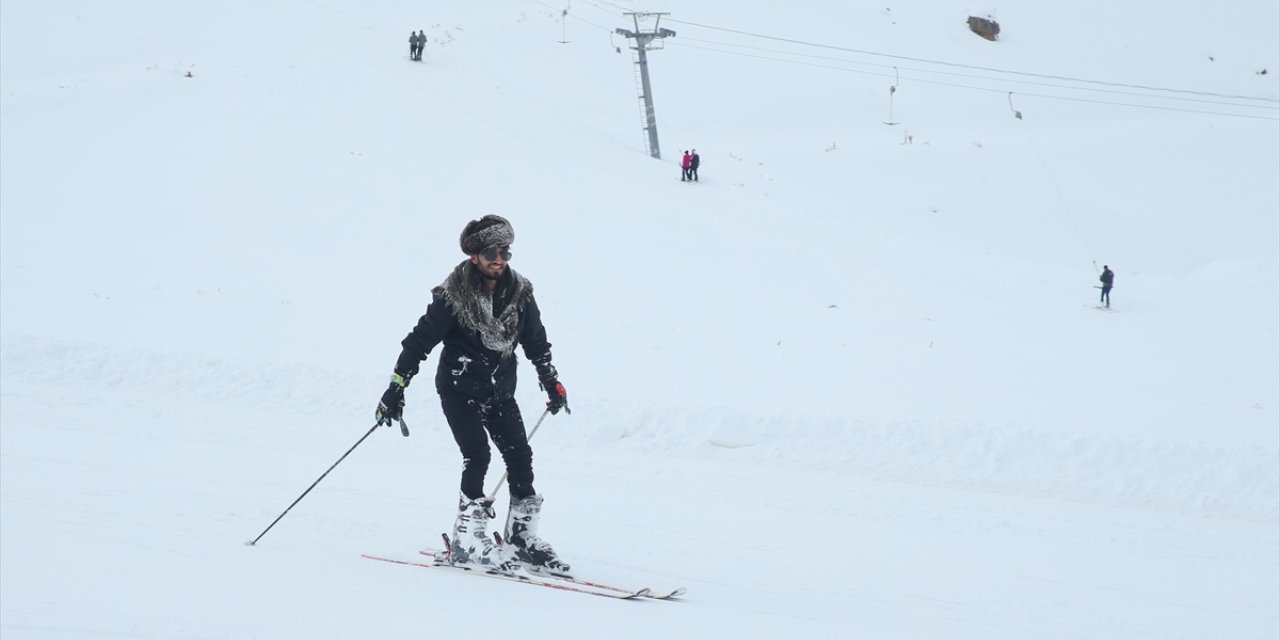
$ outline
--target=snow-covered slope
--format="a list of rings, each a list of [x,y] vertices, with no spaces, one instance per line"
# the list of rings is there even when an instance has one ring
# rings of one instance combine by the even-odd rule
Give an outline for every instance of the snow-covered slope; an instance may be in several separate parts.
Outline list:
[[[1260,1],[1221,8],[1103,3],[1007,8],[936,0],[899,6],[576,3],[516,1],[432,5],[405,2],[37,3],[0,0],[0,632],[10,637],[415,637],[458,633],[646,637],[1275,637],[1280,626],[1280,174],[1280,8]],[[462,224],[491,211],[510,217],[517,231],[513,266],[534,281],[574,413],[549,419],[534,442],[539,489],[548,499],[545,533],[589,577],[692,589],[685,604],[620,604],[367,562],[359,552],[410,555],[449,523],[459,460],[429,384],[414,384],[408,397],[409,440],[384,430],[364,443],[253,550],[242,547],[365,431],[403,337],[453,263]],[[669,10],[662,24],[678,33],[650,56],[664,161],[646,155],[622,13]],[[1096,269],[1106,262],[1118,273],[1112,311],[1096,309]],[[994,44],[967,32],[965,16],[992,14],[1005,29]],[[704,160],[698,185],[678,181],[678,152],[695,147]],[[408,30],[430,35],[423,64],[407,60]],[[527,381],[519,395],[531,420],[543,400]]]

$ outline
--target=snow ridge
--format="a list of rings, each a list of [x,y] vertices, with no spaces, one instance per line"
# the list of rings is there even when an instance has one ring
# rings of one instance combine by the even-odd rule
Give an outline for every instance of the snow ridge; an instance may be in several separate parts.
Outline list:
[[[955,421],[875,421],[790,415],[754,416],[723,408],[632,406],[588,400],[576,402],[572,429],[549,430],[542,436],[559,447],[619,446],[669,457],[714,458],[758,466],[802,466],[831,473],[833,478],[856,478],[1145,509],[1216,518],[1273,521],[1280,515],[1280,451],[1270,448],[1130,437],[1105,437],[996,424]],[[5,389],[74,389],[77,394],[103,393],[143,399],[156,396],[212,406],[233,403],[270,417],[281,411],[317,416],[360,415],[367,409],[369,389],[377,389],[382,381],[311,366],[283,366],[196,357],[180,353],[51,341],[28,337],[6,337],[0,344],[0,369]],[[409,416],[426,422],[438,419],[430,386],[419,385],[410,395]]]

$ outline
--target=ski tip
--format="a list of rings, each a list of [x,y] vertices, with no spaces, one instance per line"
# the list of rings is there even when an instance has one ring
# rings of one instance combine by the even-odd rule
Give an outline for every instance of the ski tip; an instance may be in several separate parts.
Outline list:
[[[255,546],[255,545],[254,541],[250,540],[249,541],[245,541],[245,546]]]

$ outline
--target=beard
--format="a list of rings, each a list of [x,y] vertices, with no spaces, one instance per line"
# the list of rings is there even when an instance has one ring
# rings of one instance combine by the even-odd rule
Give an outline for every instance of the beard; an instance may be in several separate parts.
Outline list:
[[[481,277],[487,280],[494,281],[500,280],[507,270],[505,265],[496,272],[496,274],[485,268],[478,269]]]

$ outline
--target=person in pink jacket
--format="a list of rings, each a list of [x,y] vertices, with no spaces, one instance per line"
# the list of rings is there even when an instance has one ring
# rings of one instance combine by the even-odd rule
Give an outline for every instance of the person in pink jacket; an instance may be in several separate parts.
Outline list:
[[[692,158],[689,151],[685,150],[681,164],[682,168],[682,181],[689,181],[691,178],[691,168]]]

